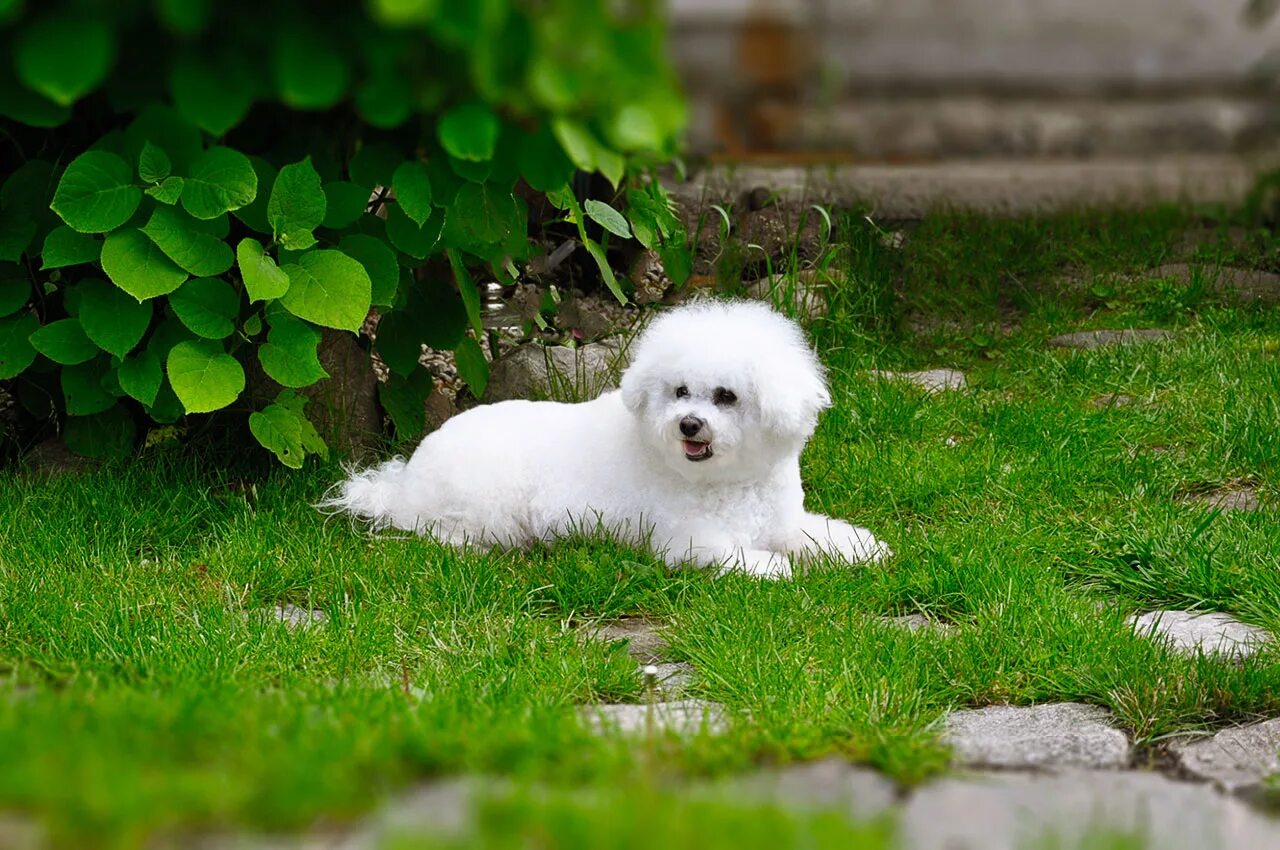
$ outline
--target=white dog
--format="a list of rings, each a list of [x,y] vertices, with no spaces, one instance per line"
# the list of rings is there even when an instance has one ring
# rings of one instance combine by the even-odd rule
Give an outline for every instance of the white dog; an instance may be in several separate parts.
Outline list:
[[[598,526],[622,540],[651,547],[673,565],[683,562],[741,570],[764,578],[789,576],[792,560],[825,555],[851,562],[880,560],[890,550],[864,529],[804,510],[799,455],[830,399],[821,367],[798,326],[761,303],[700,301],[663,313],[639,336],[619,388],[586,403],[507,401],[463,412],[426,437],[407,462],[399,458],[351,476],[323,506],[347,511],[379,528],[393,527],[430,534],[445,543],[520,547]]]

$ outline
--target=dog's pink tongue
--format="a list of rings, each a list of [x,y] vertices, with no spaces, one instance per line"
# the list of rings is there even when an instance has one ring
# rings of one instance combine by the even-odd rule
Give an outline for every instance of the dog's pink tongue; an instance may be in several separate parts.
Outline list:
[[[686,454],[695,456],[703,454],[705,452],[707,444],[699,441],[689,441],[685,440],[683,444]]]

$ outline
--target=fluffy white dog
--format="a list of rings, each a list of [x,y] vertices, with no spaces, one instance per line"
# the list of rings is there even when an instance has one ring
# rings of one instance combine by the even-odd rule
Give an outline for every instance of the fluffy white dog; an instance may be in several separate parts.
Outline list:
[[[799,455],[830,399],[821,366],[797,325],[761,303],[700,301],[661,314],[639,337],[619,388],[586,403],[510,401],[475,408],[453,418],[425,438],[407,462],[399,458],[351,476],[323,506],[345,510],[379,528],[393,527],[432,535],[444,543],[521,547],[583,529],[602,528],[617,538],[650,547],[672,565],[684,562],[741,570],[760,577],[789,576],[792,560],[827,556],[851,562],[879,560],[890,551],[867,530],[804,510]]]

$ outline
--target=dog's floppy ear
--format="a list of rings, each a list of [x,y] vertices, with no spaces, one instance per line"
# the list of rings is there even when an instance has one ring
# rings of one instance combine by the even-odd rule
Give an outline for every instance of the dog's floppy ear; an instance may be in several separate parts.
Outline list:
[[[649,383],[646,379],[647,371],[647,358],[642,357],[642,351],[637,358],[624,372],[621,377],[620,386],[622,400],[627,409],[634,414],[640,414],[645,406],[649,387]]]
[[[816,426],[818,415],[831,405],[831,398],[822,367],[810,350],[804,345],[781,351],[770,352],[772,356],[762,358],[755,364],[755,389],[762,419],[771,430],[792,439],[803,441],[811,436]]]

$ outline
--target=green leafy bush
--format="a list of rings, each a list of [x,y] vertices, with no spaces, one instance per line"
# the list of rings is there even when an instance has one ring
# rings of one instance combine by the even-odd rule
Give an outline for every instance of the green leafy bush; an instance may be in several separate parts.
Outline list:
[[[662,255],[675,279],[689,266],[684,235],[650,169],[672,155],[683,117],[682,103],[663,57],[663,23],[655,5],[602,0],[397,0],[247,3],[242,0],[120,0],[116,3],[0,0],[0,359],[0,373],[29,418],[58,421],[71,448],[94,457],[130,452],[143,426],[226,409],[248,415],[252,434],[290,467],[327,448],[306,416],[307,391],[328,377],[316,352],[326,334],[359,332],[372,306],[382,314],[376,348],[392,371],[380,398],[401,434],[420,433],[431,377],[417,361],[421,344],[456,351],[460,373],[478,394],[486,380],[476,276],[510,283],[538,244],[530,240],[530,202],[548,200],[577,231],[610,290],[625,299],[600,240],[634,238]],[[569,186],[578,172],[601,173],[626,201],[627,217],[600,199],[581,202]],[[282,387],[275,401],[254,410],[245,388],[260,374]]]

